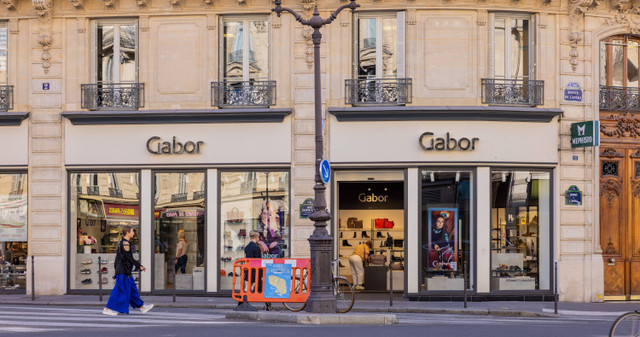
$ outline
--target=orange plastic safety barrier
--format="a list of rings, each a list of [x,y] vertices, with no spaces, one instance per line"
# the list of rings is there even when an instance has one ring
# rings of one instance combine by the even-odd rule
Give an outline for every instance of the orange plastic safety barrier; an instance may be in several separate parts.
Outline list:
[[[248,302],[275,302],[298,303],[305,303],[309,297],[310,273],[310,259],[245,259],[235,260],[233,268],[233,287],[232,298],[238,302],[242,302],[245,295]],[[265,283],[264,278],[267,264],[288,264],[292,266],[292,273],[291,286],[289,298],[264,298]],[[267,282],[266,286],[270,286]]]

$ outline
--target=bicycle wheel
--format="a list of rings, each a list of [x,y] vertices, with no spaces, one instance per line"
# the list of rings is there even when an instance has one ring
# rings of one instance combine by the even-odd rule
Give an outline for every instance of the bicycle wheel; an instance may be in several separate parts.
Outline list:
[[[286,303],[288,302],[283,302],[284,307],[289,310],[295,312],[302,311],[306,306],[306,302],[304,303],[298,303],[292,302]],[[301,283],[303,288],[303,293],[307,291],[307,287],[305,282]],[[296,292],[297,294],[300,286],[300,283],[299,282],[296,286]]]
[[[355,300],[355,296],[352,284],[343,278],[334,278],[334,293],[336,297],[336,313],[345,313],[351,310],[354,304]]]
[[[634,337],[640,336],[640,312],[629,312],[618,317],[612,326],[609,335],[611,337],[633,336]]]

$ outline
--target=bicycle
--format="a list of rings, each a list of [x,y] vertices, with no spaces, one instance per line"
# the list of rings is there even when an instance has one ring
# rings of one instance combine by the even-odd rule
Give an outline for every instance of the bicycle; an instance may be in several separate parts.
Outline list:
[[[331,269],[331,273],[333,285],[333,294],[336,298],[336,313],[345,313],[351,310],[355,302],[355,293],[352,284],[344,277],[338,275],[338,268],[340,260],[338,259],[331,262],[332,267]],[[297,293],[302,285],[302,292],[308,292],[306,269],[305,273],[302,277],[302,281],[300,281],[300,277],[296,276],[295,279]],[[290,303],[284,302],[283,304],[287,310],[296,312],[302,310],[306,307],[306,303]]]
[[[640,336],[640,311],[632,311],[624,314],[618,317],[613,324],[609,333],[609,337],[633,336]]]

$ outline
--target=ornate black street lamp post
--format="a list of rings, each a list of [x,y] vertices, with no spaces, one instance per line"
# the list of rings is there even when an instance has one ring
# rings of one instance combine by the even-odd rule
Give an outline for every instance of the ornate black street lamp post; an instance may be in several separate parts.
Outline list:
[[[322,19],[319,15],[317,3],[311,19],[305,19],[299,14],[291,9],[281,6],[281,0],[275,0],[276,7],[271,10],[279,16],[285,11],[291,13],[298,22],[314,29],[312,36],[314,48],[314,81],[315,103],[315,148],[316,152],[315,161],[315,187],[314,211],[308,218],[315,222],[313,234],[309,237],[311,261],[311,275],[310,296],[307,302],[306,310],[310,312],[325,313],[336,313],[336,301],[333,295],[330,268],[331,247],[332,239],[327,230],[327,221],[331,219],[331,215],[326,209],[325,185],[320,176],[319,169],[320,162],[323,158],[323,136],[321,102],[320,46],[322,35],[319,29],[329,24],[337,18],[338,13],[347,8],[353,11],[360,6],[353,0],[348,4],[341,6],[326,19]]]

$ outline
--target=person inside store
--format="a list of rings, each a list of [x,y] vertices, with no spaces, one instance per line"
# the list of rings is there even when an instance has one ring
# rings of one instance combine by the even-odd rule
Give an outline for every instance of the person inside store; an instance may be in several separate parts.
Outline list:
[[[129,314],[129,306],[135,308],[140,308],[141,313],[144,314],[153,308],[154,304],[145,304],[140,297],[136,282],[132,275],[133,268],[134,266],[142,271],[147,270],[133,256],[134,246],[130,243],[135,234],[135,229],[130,226],[124,226],[121,233],[123,237],[118,246],[114,263],[115,275],[115,285],[109,297],[107,305],[103,310],[103,314],[113,316],[120,314]]]
[[[442,214],[435,215],[435,225],[432,229],[431,236],[431,249],[429,252],[429,258],[431,267],[447,267],[454,258],[453,244],[454,240],[453,235],[455,234],[452,229],[448,231],[445,225],[447,218]]]
[[[258,244],[261,248],[263,254],[269,254],[269,257],[282,257],[281,250],[279,243],[282,238],[279,230],[274,223],[270,222],[270,216],[268,204],[262,208],[258,217],[258,229],[260,237]]]
[[[352,272],[354,288],[356,290],[364,290],[364,262],[369,260],[369,254],[372,249],[372,242],[369,240],[356,246],[352,254],[349,258],[350,267]]]
[[[178,230],[178,242],[176,248],[175,270],[176,274],[180,270],[184,275],[186,272],[186,266],[188,259],[187,252],[188,248],[188,244],[185,237],[185,230]]]
[[[244,250],[246,258],[262,258],[262,250],[258,244],[260,237],[259,233],[256,231],[250,231],[249,234],[250,242],[246,245]],[[262,292],[263,271],[260,268],[258,275],[258,282],[257,284],[258,288],[258,292]],[[271,303],[265,303],[267,311],[271,311]],[[251,279],[255,281],[255,270],[252,270],[251,275]],[[249,274],[245,274],[245,282],[248,282]]]

